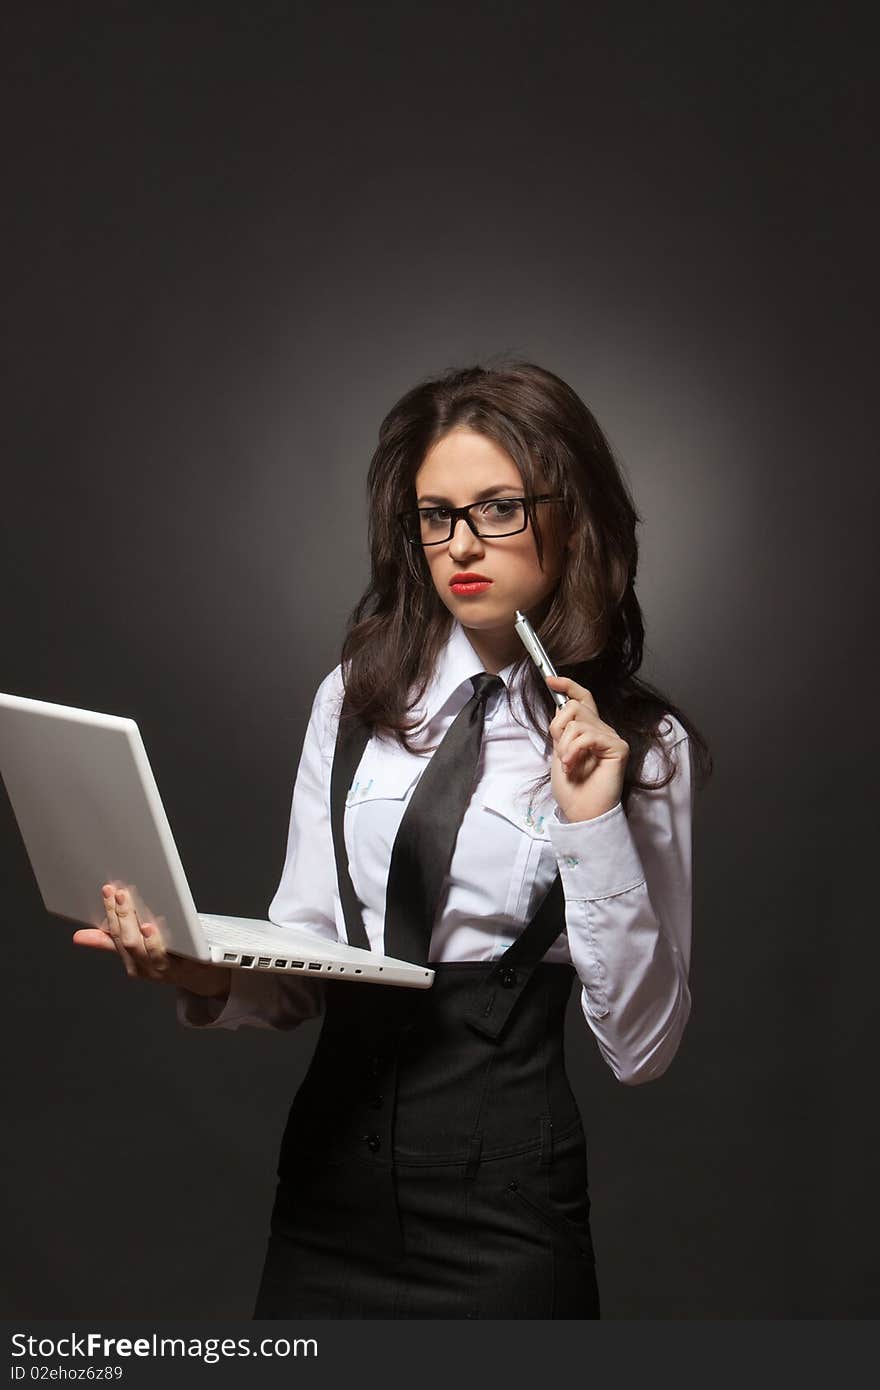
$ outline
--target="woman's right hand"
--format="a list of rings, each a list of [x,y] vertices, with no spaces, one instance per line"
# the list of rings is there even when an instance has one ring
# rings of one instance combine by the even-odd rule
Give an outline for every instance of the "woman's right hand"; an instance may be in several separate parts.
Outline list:
[[[73,935],[74,944],[118,952],[129,977],[155,981],[187,989],[204,997],[223,998],[228,996],[232,974],[228,968],[175,955],[167,951],[158,926],[154,923],[141,923],[130,890],[107,882],[102,888],[105,917],[100,927],[79,929]]]

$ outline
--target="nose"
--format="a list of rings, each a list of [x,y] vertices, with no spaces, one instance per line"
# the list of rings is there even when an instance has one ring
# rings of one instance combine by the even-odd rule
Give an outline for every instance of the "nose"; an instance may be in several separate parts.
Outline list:
[[[456,522],[453,534],[448,543],[449,555],[458,563],[464,561],[466,557],[476,554],[484,554],[484,549],[482,541],[472,530],[464,518],[460,517]]]

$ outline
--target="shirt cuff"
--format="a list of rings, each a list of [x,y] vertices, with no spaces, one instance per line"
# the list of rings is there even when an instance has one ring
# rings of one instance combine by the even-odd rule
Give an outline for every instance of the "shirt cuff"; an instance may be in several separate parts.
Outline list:
[[[177,1012],[178,1021],[184,1026],[198,1028],[236,1029],[242,1026],[285,1029],[294,1027],[307,1018],[316,1016],[321,1010],[320,982],[310,978],[271,972],[238,969],[231,972],[230,992],[226,1000],[201,996],[178,987]]]
[[[584,821],[561,820],[558,811],[547,822],[548,833],[556,855],[566,900],[592,901],[621,894],[645,882],[645,872],[621,802],[615,806],[600,816]]]
[[[185,1026],[195,1028],[217,1026],[228,1026],[231,1018],[236,1017],[243,1011],[236,997],[234,975],[228,996],[224,999],[202,996],[180,987],[177,991],[177,1017],[179,1022]]]

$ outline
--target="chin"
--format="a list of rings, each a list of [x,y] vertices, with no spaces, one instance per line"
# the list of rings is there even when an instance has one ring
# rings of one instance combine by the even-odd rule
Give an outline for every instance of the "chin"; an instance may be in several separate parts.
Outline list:
[[[456,614],[463,626],[481,630],[496,629],[500,627],[512,627],[515,619],[515,608],[506,608],[489,613],[472,611],[468,612],[459,610]]]

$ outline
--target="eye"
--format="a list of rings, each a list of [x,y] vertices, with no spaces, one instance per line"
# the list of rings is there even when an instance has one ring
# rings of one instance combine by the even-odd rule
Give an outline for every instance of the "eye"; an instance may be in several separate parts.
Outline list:
[[[442,507],[426,508],[420,509],[420,513],[423,523],[430,525],[448,522],[451,510],[447,507]]]
[[[485,504],[482,509],[482,514],[490,519],[505,520],[510,518],[518,513],[521,504],[517,500],[496,499]]]

